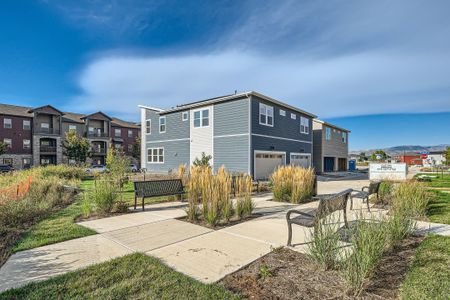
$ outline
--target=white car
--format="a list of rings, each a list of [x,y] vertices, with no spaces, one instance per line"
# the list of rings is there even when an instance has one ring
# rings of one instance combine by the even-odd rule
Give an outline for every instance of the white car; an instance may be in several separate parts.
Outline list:
[[[86,169],[86,172],[91,173],[103,173],[107,171],[107,170],[106,166],[102,165],[92,165],[90,168]]]

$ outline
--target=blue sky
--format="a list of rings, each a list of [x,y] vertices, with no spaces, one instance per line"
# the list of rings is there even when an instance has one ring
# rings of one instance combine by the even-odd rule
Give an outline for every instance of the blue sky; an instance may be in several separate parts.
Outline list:
[[[363,149],[408,144],[433,144],[450,143],[450,34],[449,1],[327,1],[243,1],[141,1],[55,0],[29,1],[5,0],[0,3],[0,102],[34,106],[50,103],[64,110],[87,112],[101,110],[129,120],[138,120],[137,104],[143,104],[165,108],[181,103],[240,91],[255,90],[317,114],[322,118],[353,130],[350,136],[351,149]]]

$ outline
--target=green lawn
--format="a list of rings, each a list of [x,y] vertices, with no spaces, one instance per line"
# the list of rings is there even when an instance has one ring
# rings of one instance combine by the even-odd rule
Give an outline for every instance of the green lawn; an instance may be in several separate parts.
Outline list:
[[[30,249],[46,245],[95,234],[95,231],[79,225],[74,222],[76,218],[82,214],[81,205],[80,206],[81,197],[77,197],[73,203],[65,208],[52,214],[38,223],[32,226],[21,238],[16,246],[11,250],[14,252]],[[90,183],[86,181],[82,181],[81,186],[83,190],[90,188]]]
[[[207,285],[199,282],[168,267],[155,258],[136,253],[129,255],[73,272],[68,273],[42,282],[33,283],[21,288],[8,291],[0,295],[0,299],[129,299],[240,299],[224,288],[215,284]]]
[[[431,191],[435,194],[435,196],[428,205],[428,210],[427,215],[430,221],[433,222],[446,224],[450,224],[450,193],[434,190]]]
[[[427,185],[431,187],[446,187],[450,188],[450,174],[444,174],[443,176],[439,173],[440,174],[437,173],[433,174],[417,174],[417,176],[421,175],[432,176],[436,176],[436,178],[430,178],[431,180],[431,182],[427,182]]]
[[[449,299],[450,291],[450,237],[438,236],[429,236],[422,242],[417,251],[415,258],[402,287],[401,298],[404,299]]]

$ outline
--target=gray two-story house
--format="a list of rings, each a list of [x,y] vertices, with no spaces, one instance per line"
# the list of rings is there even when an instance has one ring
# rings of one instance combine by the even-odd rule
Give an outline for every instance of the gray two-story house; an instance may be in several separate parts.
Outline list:
[[[350,131],[332,124],[323,121],[318,119],[314,119],[313,124],[313,159],[315,171],[318,173],[326,172],[345,171],[348,169],[348,138]]]
[[[212,155],[211,164],[216,171],[223,164],[227,170],[234,173],[247,173],[257,179],[268,178],[275,168],[281,165],[294,164],[308,167],[312,165],[312,145],[313,141],[312,124],[313,120],[316,116],[300,109],[256,92],[245,92],[184,104],[167,110],[163,110],[141,105],[141,166],[146,168],[147,172],[164,173],[175,171],[180,164],[185,164],[189,167],[196,158],[200,158],[203,152],[207,155]]]

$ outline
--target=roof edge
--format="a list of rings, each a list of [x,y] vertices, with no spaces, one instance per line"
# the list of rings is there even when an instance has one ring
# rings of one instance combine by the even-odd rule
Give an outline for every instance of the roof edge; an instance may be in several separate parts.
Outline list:
[[[155,111],[159,112],[163,112],[165,110],[157,108],[143,105],[138,105],[139,108],[142,108]]]
[[[345,131],[349,133],[351,133],[351,131],[349,130],[335,125],[319,119],[315,118],[313,121],[318,123],[326,125],[340,130]]]

